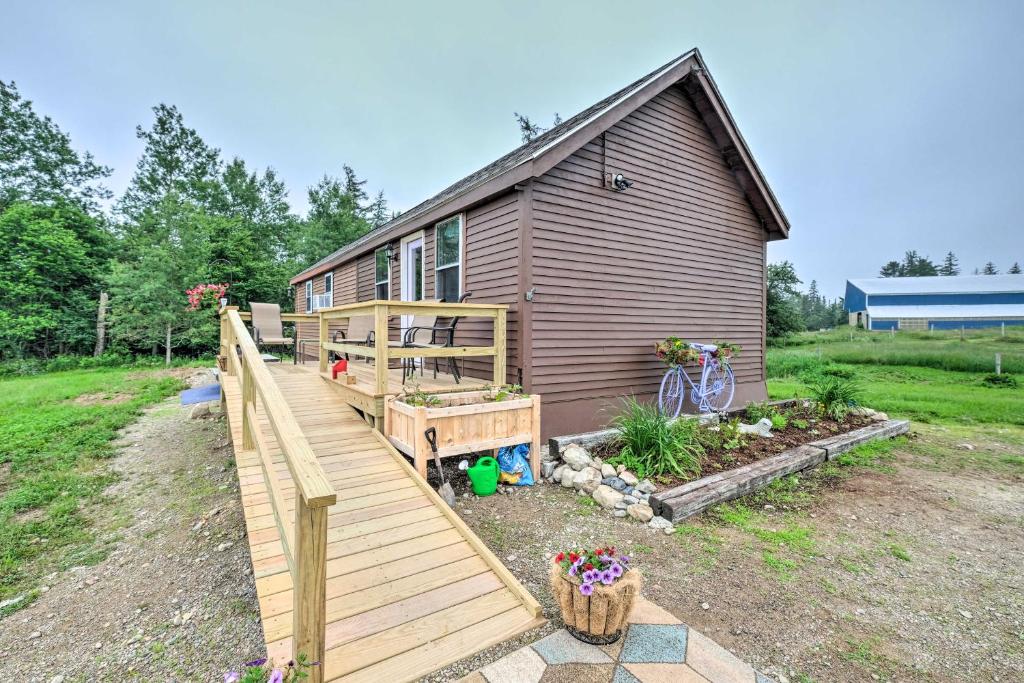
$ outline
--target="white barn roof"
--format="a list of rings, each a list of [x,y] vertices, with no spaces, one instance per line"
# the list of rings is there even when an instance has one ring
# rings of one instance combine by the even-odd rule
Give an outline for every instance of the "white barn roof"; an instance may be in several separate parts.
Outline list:
[[[943,294],[1024,292],[1024,275],[980,275],[976,276],[936,276],[851,279],[849,282],[866,294]]]
[[[1002,319],[1024,318],[1024,304],[985,304],[981,305],[931,305],[909,306],[880,306],[868,305],[867,314],[874,320],[883,320],[905,318],[949,319],[998,318]]]

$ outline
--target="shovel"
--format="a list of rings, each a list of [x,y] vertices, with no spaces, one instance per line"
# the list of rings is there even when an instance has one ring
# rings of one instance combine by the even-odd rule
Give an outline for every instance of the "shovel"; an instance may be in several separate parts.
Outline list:
[[[454,508],[456,498],[453,490],[450,484],[446,482],[437,448],[436,437],[436,428],[430,427],[423,433],[430,446],[441,483],[438,489],[438,493],[449,506]]]

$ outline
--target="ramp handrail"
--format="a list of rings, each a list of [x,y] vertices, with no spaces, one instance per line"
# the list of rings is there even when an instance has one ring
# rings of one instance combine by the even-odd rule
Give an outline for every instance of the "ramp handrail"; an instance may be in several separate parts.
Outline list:
[[[226,372],[241,378],[243,449],[255,450],[259,456],[270,501],[293,583],[293,656],[304,655],[309,662],[321,662],[325,651],[326,601],[326,564],[328,508],[336,502],[336,493],[250,335],[237,308],[227,307],[221,311],[221,350],[226,359]],[[292,526],[285,521],[287,507],[266,440],[258,421],[257,400],[274,434],[295,486],[295,517]],[[309,683],[320,683],[324,674],[320,665],[309,669]]]

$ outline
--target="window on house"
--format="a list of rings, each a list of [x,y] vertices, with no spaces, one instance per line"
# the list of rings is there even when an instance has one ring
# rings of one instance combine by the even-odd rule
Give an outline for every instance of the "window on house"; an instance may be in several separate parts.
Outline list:
[[[313,284],[311,279],[306,281],[305,286],[305,309],[306,313],[311,313],[313,310]]]
[[[386,247],[375,251],[375,298],[383,300],[390,299],[390,272],[389,263],[386,252]]]
[[[461,292],[462,223],[461,216],[456,216],[435,225],[435,294],[438,299],[443,299],[448,302],[458,302]]]
[[[325,291],[324,301],[322,307],[329,308],[333,306],[333,272],[330,272],[324,275]]]

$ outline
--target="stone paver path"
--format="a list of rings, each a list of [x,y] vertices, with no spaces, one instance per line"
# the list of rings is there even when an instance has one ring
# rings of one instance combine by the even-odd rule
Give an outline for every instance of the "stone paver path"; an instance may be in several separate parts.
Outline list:
[[[576,639],[563,629],[515,652],[463,678],[460,683],[773,683],[771,679],[760,673],[709,638],[690,628],[661,608],[640,596],[630,614],[628,631],[616,643],[602,646],[589,645]]]

